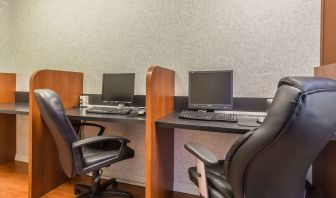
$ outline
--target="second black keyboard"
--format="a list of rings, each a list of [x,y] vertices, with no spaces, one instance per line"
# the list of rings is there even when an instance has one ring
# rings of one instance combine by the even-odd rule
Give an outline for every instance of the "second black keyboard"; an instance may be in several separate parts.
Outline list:
[[[216,113],[212,112],[191,111],[190,111],[185,110],[181,112],[179,116],[180,118],[196,120],[217,121],[234,122],[237,122],[237,114]]]
[[[94,113],[111,114],[116,114],[125,115],[129,113],[132,109],[130,107],[126,107],[108,106],[92,106],[85,111],[88,113]]]

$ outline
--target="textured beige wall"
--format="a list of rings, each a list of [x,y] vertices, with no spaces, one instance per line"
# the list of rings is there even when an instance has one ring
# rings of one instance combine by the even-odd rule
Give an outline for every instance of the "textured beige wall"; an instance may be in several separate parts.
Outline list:
[[[17,125],[16,145],[16,153],[15,160],[19,161],[28,162],[28,160],[29,154],[28,156],[29,150],[29,120],[27,115],[17,115],[16,118]]]
[[[11,7],[10,0],[0,0],[0,71],[3,72],[12,72],[16,71],[14,67],[13,69],[12,59],[12,52],[11,54],[12,46],[12,41],[11,32],[12,28],[11,19]]]
[[[14,8],[14,36],[16,57],[16,64],[20,65],[18,82],[18,90],[28,90],[27,82],[32,72],[42,68],[50,68],[81,71],[85,72],[85,92],[92,93],[99,93],[101,89],[101,76],[103,72],[136,72],[136,94],[145,94],[145,74],[149,65],[158,65],[167,66],[177,71],[176,82],[176,95],[187,95],[187,71],[195,70],[234,69],[234,91],[236,96],[273,96],[278,79],[287,75],[312,75],[312,67],[319,65],[319,36],[320,14],[320,0],[252,0],[248,1],[242,0],[214,0],[210,1],[200,0],[160,0],[140,0],[136,1],[124,0],[56,0],[13,0]]]
[[[46,68],[81,71],[85,74],[85,93],[99,93],[101,89],[101,74],[108,72],[136,72],[136,94],[145,94],[145,72],[149,65],[168,66],[176,71],[176,95],[187,95],[187,78],[189,70],[234,69],[234,96],[267,97],[274,95],[278,79],[287,75],[312,75],[312,67],[319,65],[320,0],[248,0],[210,0],[159,0],[94,0],[12,0],[12,18],[9,26],[9,1],[0,1],[0,66],[11,63],[7,58],[8,49],[13,46],[14,60],[18,75],[18,90],[27,92],[29,76],[36,70]],[[175,189],[181,191],[196,192],[194,187],[187,178],[187,167],[193,165],[194,158],[183,149],[183,144],[191,141],[200,142],[213,150],[222,159],[237,135],[176,130],[175,143]],[[117,124],[103,123],[108,126],[108,134],[122,134],[130,139],[137,153],[136,158],[105,170],[105,174],[116,176],[128,181],[139,183],[144,182],[144,125],[125,126]],[[24,130],[27,125],[25,118],[18,117],[21,131],[18,142],[24,142],[26,136]],[[17,150],[23,154],[27,153],[24,145]],[[12,40],[8,32],[11,27],[13,29]],[[20,159],[20,153],[16,156]]]

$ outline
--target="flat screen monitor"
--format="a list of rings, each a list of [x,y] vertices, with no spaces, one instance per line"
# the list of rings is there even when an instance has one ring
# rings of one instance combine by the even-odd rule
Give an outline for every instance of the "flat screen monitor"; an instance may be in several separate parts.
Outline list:
[[[102,98],[103,103],[104,102],[108,102],[120,104],[132,104],[133,102],[134,90],[135,74],[133,73],[112,73],[110,74],[103,74]]]
[[[191,71],[189,74],[189,92],[188,107],[194,109],[224,110],[231,110],[233,107],[233,70],[228,70],[226,71]]]

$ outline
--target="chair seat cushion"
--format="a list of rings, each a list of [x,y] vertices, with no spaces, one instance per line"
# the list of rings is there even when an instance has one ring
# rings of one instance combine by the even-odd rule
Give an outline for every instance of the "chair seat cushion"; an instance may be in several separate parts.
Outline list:
[[[233,198],[233,195],[231,187],[228,181],[226,176],[224,174],[224,160],[220,160],[218,164],[206,166],[207,179],[210,198]],[[196,167],[192,167],[188,169],[189,175],[189,176],[191,180],[194,184],[198,186],[197,168]]]
[[[104,165],[106,161],[114,163],[116,162],[134,157],[134,150],[127,146],[125,148],[123,152],[119,154],[121,145],[119,141],[111,141],[107,142],[99,143],[83,146],[83,155],[85,166],[86,167],[93,165],[103,162]]]

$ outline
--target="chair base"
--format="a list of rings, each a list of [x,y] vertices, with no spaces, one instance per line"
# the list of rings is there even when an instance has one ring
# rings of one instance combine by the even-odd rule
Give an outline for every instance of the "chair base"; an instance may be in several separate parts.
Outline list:
[[[132,194],[128,192],[118,190],[117,188],[118,184],[117,185],[116,179],[109,179],[97,187],[99,188],[94,190],[93,191],[92,186],[80,184],[76,184],[74,187],[74,191],[75,195],[78,195],[77,198],[107,198],[114,197],[129,198],[133,198]],[[113,187],[111,188],[109,190],[109,187]]]

